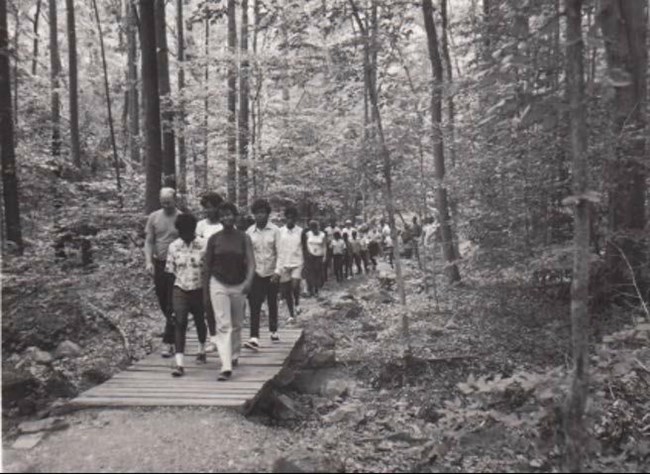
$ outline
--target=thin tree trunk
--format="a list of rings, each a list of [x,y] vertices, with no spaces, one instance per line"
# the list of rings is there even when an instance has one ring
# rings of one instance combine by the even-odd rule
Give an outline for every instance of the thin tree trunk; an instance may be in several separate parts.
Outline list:
[[[61,70],[61,65],[59,56],[58,35],[57,4],[57,0],[49,0],[50,36],[50,67],[51,89],[51,109],[52,131],[52,155],[56,157],[60,155],[61,145],[60,122],[60,106],[59,83],[59,77]]]
[[[142,86],[144,106],[144,128],[146,136],[146,174],[145,197],[145,210],[148,214],[159,208],[159,193],[161,188],[162,168],[161,158],[162,154],[160,116],[160,102],[158,90],[158,72],[156,50],[155,14],[153,1],[149,0],[140,0],[140,21],[141,43],[142,73]]]
[[[159,77],[159,91],[162,113],[161,119],[162,125],[163,158],[162,162],[163,182],[175,188],[175,141],[173,125],[173,112],[171,108],[171,93],[169,69],[169,56],[167,38],[165,12],[165,0],[155,0],[156,41],[158,60],[157,64]]]
[[[589,171],[587,157],[585,111],[583,42],[582,33],[582,0],[565,0],[567,17],[566,62],[567,91],[570,105],[571,147],[573,158],[573,190],[575,203],[574,212],[575,229],[574,234],[574,254],[571,309],[573,366],[571,390],[567,400],[565,421],[566,441],[566,469],[570,472],[581,472],[584,455],[584,449],[587,444],[584,417],[588,393],[588,350],[589,316],[588,307],[590,220],[590,203],[585,197],[588,190],[588,181]]]
[[[4,206],[4,212],[7,240],[15,243],[19,252],[23,253],[23,244],[20,217],[18,182],[16,167],[14,136],[14,126],[12,114],[12,108],[9,49],[7,9],[7,0],[0,0],[0,140],[0,154],[2,169],[2,175]]]
[[[67,16],[68,45],[69,63],[69,91],[71,150],[73,163],[77,168],[81,168],[81,158],[79,128],[78,84],[77,50],[76,41],[76,30],[74,4],[74,0],[66,0]]]
[[[19,6],[15,4],[15,14],[14,18],[15,22],[14,45],[14,66],[13,70],[14,84],[14,110],[13,117],[15,128],[16,130],[18,128],[19,106],[18,92],[19,84],[19,49],[20,27],[21,12]]]
[[[395,220],[395,207],[393,194],[392,171],[392,165],[390,153],[386,143],[378,101],[376,84],[373,80],[373,72],[371,68],[367,68],[364,72],[369,83],[369,98],[375,114],[377,135],[383,164],[383,172],[385,184],[385,202],[394,248],[394,262],[400,302],[404,307],[406,303],[406,296],[404,282],[402,274],[400,250]],[[377,53],[373,49],[378,47],[378,42],[373,42],[370,33],[364,26],[357,9],[354,0],[348,0],[353,10],[354,15],[366,43],[372,42],[371,57]],[[405,310],[402,314],[402,334],[404,339],[405,361],[411,357],[409,322],[407,313]],[[372,0],[374,10],[377,0]]]
[[[433,8],[431,0],[423,0],[422,3],[425,27],[427,33],[429,54],[432,67],[434,84],[432,92],[431,103],[433,144],[435,177],[437,182],[436,197],[436,206],[438,210],[441,230],[443,252],[446,262],[446,273],[450,282],[460,281],[460,274],[455,261],[456,257],[454,249],[454,236],[450,220],[447,190],[444,185],[445,170],[444,151],[444,146],[442,134],[442,98],[443,72],[437,36],[433,19]]]
[[[32,75],[36,76],[37,70],[38,61],[39,45],[39,40],[38,31],[39,23],[41,12],[41,6],[42,0],[37,0],[36,7],[36,11],[34,19],[34,26],[33,33],[34,37],[33,42],[33,48],[32,71]]]
[[[249,140],[249,72],[248,43],[248,0],[241,0],[241,7],[242,11],[241,15],[240,62],[240,76],[239,103],[240,107],[238,124],[239,140],[239,191],[238,196],[240,209],[244,210],[248,208],[248,162]]]
[[[203,188],[207,189],[208,185],[209,155],[209,95],[206,93],[204,101],[204,160],[202,184]],[[209,18],[206,17],[205,24],[205,88],[209,88],[209,67],[210,37],[210,25]],[[197,186],[199,186],[198,179],[197,181]]]
[[[228,160],[227,183],[227,197],[230,202],[237,203],[237,155],[237,122],[236,113],[237,91],[237,76],[236,53],[237,42],[236,19],[236,7],[235,0],[228,0],[227,12],[228,14],[228,45],[229,61],[227,77],[228,93],[228,119],[227,138]]]
[[[178,180],[178,188],[181,195],[185,195],[187,191],[187,187],[186,183],[187,177],[187,156],[185,138],[185,117],[184,102],[185,74],[185,54],[184,31],[183,6],[183,0],[177,0],[177,33],[178,69],[179,107],[179,114],[178,121],[179,125],[178,148],[179,173]]]
[[[607,164],[610,233],[613,237],[606,249],[610,283],[613,290],[620,290],[622,286],[628,286],[634,276],[645,286],[641,273],[646,261],[646,248],[642,241],[646,220],[645,198],[646,188],[647,137],[646,132],[647,75],[648,53],[646,46],[647,27],[646,22],[647,0],[602,0],[599,19],[604,39],[609,74],[614,83],[611,126],[615,155]],[[630,274],[621,252],[636,265],[635,275]]]
[[[441,43],[445,66],[446,77],[448,85],[451,86],[453,82],[453,68],[449,46],[448,15],[448,0],[441,0],[441,4],[442,34]],[[449,141],[448,146],[452,168],[456,166],[455,128],[455,108],[454,97],[451,90],[449,90],[447,96],[448,128],[449,126]]]
[[[118,153],[117,148],[113,121],[111,100],[107,66],[101,21],[97,5],[96,0],[93,0],[93,6],[95,14],[100,42],[100,46],[102,61],[106,99],[110,135],[113,154],[113,160],[114,164],[119,208],[123,207],[123,203],[121,189],[121,184]]]
[[[255,85],[255,94],[251,110],[251,141],[250,145],[251,153],[250,152],[252,165],[251,170],[252,175],[253,199],[257,199],[258,195],[257,170],[257,161],[259,158],[257,151],[257,113],[256,115],[257,104],[260,99],[260,95],[261,87]],[[254,18],[253,41],[253,55],[257,65],[257,48],[259,21],[259,0],[254,0]],[[255,68],[256,85],[261,83],[261,69],[258,67]]]
[[[127,37],[127,46],[128,66],[127,70],[128,80],[128,103],[129,131],[129,153],[132,163],[140,163],[141,159],[139,133],[140,135],[140,120],[139,116],[140,112],[138,84],[137,55],[137,31],[138,31],[136,6],[131,0],[127,0],[127,22],[128,26]]]

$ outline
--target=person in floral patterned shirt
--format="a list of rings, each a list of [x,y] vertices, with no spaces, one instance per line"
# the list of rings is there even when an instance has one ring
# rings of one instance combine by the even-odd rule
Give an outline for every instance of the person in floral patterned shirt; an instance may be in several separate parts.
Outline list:
[[[195,235],[197,221],[195,217],[190,214],[182,214],[177,217],[175,224],[179,234],[179,238],[173,241],[169,247],[165,271],[176,276],[172,296],[172,304],[176,319],[175,329],[176,365],[172,373],[176,378],[184,375],[184,352],[189,313],[192,313],[197,331],[199,342],[199,349],[197,357],[197,363],[206,363],[205,346],[207,331],[204,315],[203,296],[203,278],[202,271],[206,246],[204,240]]]

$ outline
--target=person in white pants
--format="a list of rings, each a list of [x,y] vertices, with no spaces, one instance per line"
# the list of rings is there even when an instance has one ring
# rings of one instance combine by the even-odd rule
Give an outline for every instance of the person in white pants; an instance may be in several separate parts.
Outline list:
[[[238,212],[234,204],[227,202],[220,205],[219,214],[223,229],[210,237],[207,244],[204,265],[204,299],[207,304],[212,303],[216,324],[216,343],[222,365],[218,380],[225,381],[231,379],[233,367],[237,365],[241,348],[241,332],[247,294],[251,288],[255,271],[255,260],[252,243],[246,233],[235,228],[235,223]]]

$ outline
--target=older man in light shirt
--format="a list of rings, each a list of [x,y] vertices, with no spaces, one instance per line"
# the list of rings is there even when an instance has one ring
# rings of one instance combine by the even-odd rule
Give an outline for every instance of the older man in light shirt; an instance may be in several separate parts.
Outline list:
[[[174,275],[165,271],[166,262],[169,245],[179,236],[175,225],[176,217],[181,213],[176,206],[176,194],[174,189],[165,187],[160,190],[160,200],[161,208],[149,215],[146,225],[146,238],[144,246],[146,270],[153,276],[156,295],[166,321],[163,339],[163,350],[161,356],[170,358],[174,353],[173,346],[175,339],[175,331],[172,306],[172,293],[174,282]]]
[[[271,334],[271,341],[276,342],[280,340],[277,334],[278,324],[278,279],[275,273],[277,263],[279,236],[279,228],[268,221],[272,209],[266,199],[258,199],[253,203],[251,210],[255,218],[255,224],[248,228],[247,233],[252,241],[256,264],[256,268],[251,291],[248,297],[251,314],[250,340],[243,344],[246,348],[257,351],[260,346],[260,314],[262,305],[266,299],[269,310],[269,330]]]
[[[293,207],[289,207],[285,209],[286,225],[280,228],[279,235],[278,256],[277,260],[276,273],[279,277],[280,281],[280,290],[287,304],[290,314],[289,323],[295,322],[295,316],[300,313],[299,301],[302,270],[304,263],[304,258],[302,246],[302,228],[296,225],[298,214],[297,210]]]

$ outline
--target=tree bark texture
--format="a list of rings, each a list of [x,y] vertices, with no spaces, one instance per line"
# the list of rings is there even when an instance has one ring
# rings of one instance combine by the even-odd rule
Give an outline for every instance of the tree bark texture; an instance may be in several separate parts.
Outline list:
[[[647,0],[602,0],[599,15],[599,20],[604,39],[609,78],[614,91],[612,103],[611,126],[614,154],[605,166],[608,183],[609,226],[610,238],[606,251],[612,291],[628,285],[632,277],[620,253],[619,248],[636,267],[637,279],[642,281],[640,272],[647,258],[642,240],[646,221],[645,196],[646,191],[647,159],[646,113],[648,52],[646,48],[647,26],[645,22],[648,6]]]
[[[127,69],[128,91],[129,149],[129,155],[132,163],[140,163],[141,159],[139,134],[140,136],[140,112],[138,82],[137,55],[137,34],[138,30],[136,5],[131,0],[127,0],[127,47],[128,65]]]
[[[454,249],[455,238],[453,232],[449,212],[449,207],[447,191],[444,185],[445,171],[444,146],[442,132],[442,99],[443,71],[436,29],[433,17],[433,8],[431,0],[423,0],[422,3],[425,27],[428,40],[428,48],[433,74],[433,85],[431,101],[433,148],[435,177],[437,181],[436,196],[436,205],[439,215],[443,252],[446,263],[446,268],[445,272],[450,282],[460,281],[460,273],[455,262],[456,256]]]
[[[110,134],[113,156],[113,162],[115,171],[116,185],[117,190],[119,207],[123,207],[121,191],[121,183],[119,161],[112,112],[112,108],[108,72],[102,27],[100,16],[96,0],[93,0],[93,6],[95,14],[100,42],[100,46],[104,79],[106,102]]]
[[[241,7],[242,11],[241,15],[240,62],[240,74],[239,103],[240,107],[238,124],[239,142],[239,189],[238,196],[240,209],[244,210],[248,208],[248,175],[249,129],[249,73],[250,65],[248,55],[248,0],[241,0]]]
[[[68,47],[69,69],[69,94],[71,146],[72,161],[77,168],[81,168],[81,157],[79,127],[78,82],[77,49],[74,0],[66,0],[67,18]]]
[[[41,17],[41,8],[42,0],[37,0],[36,7],[36,11],[34,19],[33,36],[34,34],[33,43],[33,48],[32,71],[32,75],[36,75],[37,71],[38,62],[39,44],[39,38],[38,34],[40,15]]]
[[[155,0],[156,43],[157,51],[157,63],[159,79],[159,92],[162,112],[161,119],[162,126],[163,158],[162,163],[163,183],[175,188],[175,141],[173,123],[174,115],[172,110],[170,93],[171,93],[169,69],[169,56],[166,27],[165,8],[165,0]]]
[[[209,95],[206,93],[204,101],[204,160],[202,172],[202,180],[195,179],[197,186],[202,186],[207,189],[208,185],[209,157],[209,104]],[[205,23],[204,56],[205,54],[205,88],[207,89],[209,84],[210,60],[210,23],[209,18],[206,18]],[[195,175],[197,172],[197,168],[195,165]]]
[[[7,11],[7,0],[0,0],[0,146],[2,173],[4,212],[7,240],[15,243],[20,253],[22,253],[23,245],[20,218],[18,183],[16,167],[14,136],[14,126],[12,114],[12,105],[10,73],[9,45]]]
[[[576,203],[574,209],[574,253],[571,307],[573,366],[572,381],[565,412],[565,453],[566,469],[571,472],[581,472],[584,450],[587,445],[584,423],[584,416],[588,392],[588,350],[589,318],[588,307],[590,220],[590,202],[583,197],[588,190],[588,168],[586,138],[584,78],[584,61],[583,56],[584,46],[582,34],[582,0],[565,0],[567,18],[566,73],[570,115],[571,152],[573,159],[573,192]]]
[[[228,0],[227,10],[228,20],[228,41],[229,63],[227,76],[228,96],[228,117],[227,140],[228,163],[227,178],[227,197],[230,202],[237,203],[237,197],[237,120],[236,113],[237,91],[237,67],[236,56],[237,38],[236,15],[236,4],[235,0]]]
[[[177,0],[177,30],[178,72],[178,77],[179,99],[180,97],[178,124],[180,129],[178,139],[178,187],[179,191],[183,196],[187,191],[186,179],[187,181],[187,156],[185,138],[184,134],[185,130],[185,114],[183,98],[183,91],[185,87],[185,50],[184,33],[183,0]]]
[[[140,0],[141,55],[142,67],[142,87],[144,106],[144,127],[146,138],[146,174],[145,197],[145,210],[148,214],[159,208],[159,193],[161,188],[162,166],[161,126],[160,121],[160,101],[158,89],[158,71],[156,51],[156,37],[154,4],[152,0]]]
[[[59,82],[59,77],[61,70],[61,66],[59,54],[58,35],[57,4],[57,0],[49,0],[50,39],[50,71],[51,93],[51,109],[52,131],[52,155],[56,157],[60,155],[61,144],[60,121],[60,105]]]

